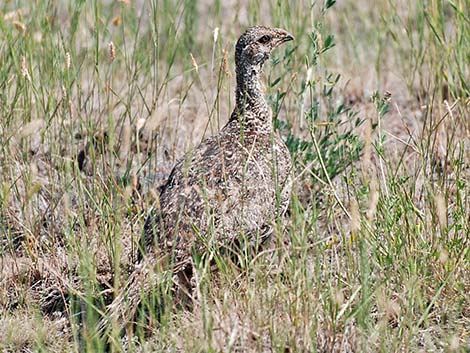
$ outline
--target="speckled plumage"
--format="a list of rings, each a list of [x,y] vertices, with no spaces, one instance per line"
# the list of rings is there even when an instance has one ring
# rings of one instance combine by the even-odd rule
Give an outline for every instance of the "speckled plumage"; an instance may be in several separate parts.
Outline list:
[[[272,232],[272,226],[278,217],[283,214],[289,202],[291,158],[287,148],[279,136],[273,132],[271,112],[266,101],[260,80],[261,69],[273,49],[285,42],[294,38],[284,30],[258,26],[249,28],[238,40],[235,53],[237,85],[236,90],[236,105],[229,121],[216,136],[208,138],[177,162],[161,192],[159,202],[150,213],[144,229],[145,237],[144,248],[149,251],[144,258],[151,263],[165,261],[175,273],[182,272],[191,266],[193,253],[205,253],[209,249],[219,249],[230,248],[239,243],[239,239],[246,239],[251,243],[262,243]],[[131,299],[138,296],[148,273],[140,268],[132,277],[125,297]],[[112,304],[117,309],[119,302]]]

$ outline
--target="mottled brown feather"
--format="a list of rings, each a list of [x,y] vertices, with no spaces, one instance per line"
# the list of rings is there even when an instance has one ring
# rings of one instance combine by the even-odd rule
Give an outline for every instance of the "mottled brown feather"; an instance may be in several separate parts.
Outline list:
[[[257,26],[248,29],[238,40],[235,53],[237,79],[236,105],[229,121],[216,136],[208,138],[177,162],[161,192],[158,207],[154,207],[147,220],[144,231],[145,240],[143,246],[147,252],[143,260],[129,280],[126,291],[120,295],[110,307],[111,316],[124,317],[123,300],[127,298],[131,309],[127,314],[132,315],[139,302],[140,293],[146,293],[151,288],[150,269],[158,263],[177,274],[191,266],[193,253],[205,254],[209,249],[231,248],[241,237],[253,243],[262,243],[272,232],[272,226],[276,219],[284,213],[289,200],[291,159],[286,145],[273,130],[271,113],[265,98],[260,79],[262,67],[274,48],[294,37],[282,29]]]

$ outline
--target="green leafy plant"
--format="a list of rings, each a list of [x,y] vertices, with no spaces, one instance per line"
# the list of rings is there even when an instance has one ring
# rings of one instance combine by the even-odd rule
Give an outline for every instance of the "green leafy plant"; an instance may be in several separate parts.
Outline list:
[[[348,106],[335,90],[340,80],[341,76],[321,67],[320,60],[326,53],[335,47],[335,39],[333,35],[327,34],[323,22],[327,13],[334,5],[336,1],[327,1],[321,11],[320,18],[314,22],[312,31],[307,34],[309,38],[305,58],[306,79],[301,79],[298,87],[294,88],[295,93],[301,106],[301,125],[305,119],[305,125],[295,130],[291,121],[280,120],[279,113],[287,91],[279,92],[270,95],[271,103],[274,107],[275,126],[284,137],[287,145],[297,164],[298,169],[308,168],[309,174],[322,179],[327,176],[331,179],[341,174],[346,168],[359,159],[363,146],[357,134],[357,129],[364,121],[353,108]],[[296,48],[286,51],[282,59],[273,60],[274,66],[282,62],[284,67],[291,67],[292,58]],[[281,78],[278,77],[268,84],[271,88],[277,85]]]

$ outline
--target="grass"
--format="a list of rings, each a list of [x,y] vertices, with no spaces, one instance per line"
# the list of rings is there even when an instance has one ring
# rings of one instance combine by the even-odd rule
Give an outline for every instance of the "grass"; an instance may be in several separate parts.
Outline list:
[[[266,87],[278,128],[288,144],[295,161],[295,183],[288,219],[281,221],[271,246],[238,268],[221,258],[217,275],[202,262],[196,271],[197,293],[192,311],[168,307],[159,323],[121,339],[117,330],[111,331],[112,350],[206,352],[220,351],[333,352],[470,352],[470,285],[468,153],[469,149],[469,2],[465,0],[408,2],[399,0],[323,2],[241,2],[166,0],[103,2],[37,0],[34,5],[19,0],[0,3],[0,234],[0,350],[5,351],[104,351],[107,345],[93,330],[106,303],[122,289],[133,263],[146,213],[155,199],[155,187],[163,183],[176,159],[206,136],[216,132],[226,122],[234,103],[233,45],[246,26],[261,23],[285,28],[295,35],[296,43],[279,50],[266,66]]]

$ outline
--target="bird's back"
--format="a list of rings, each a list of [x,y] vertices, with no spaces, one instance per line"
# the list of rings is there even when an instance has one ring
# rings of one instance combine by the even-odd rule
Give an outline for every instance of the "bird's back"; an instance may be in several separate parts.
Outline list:
[[[232,246],[239,238],[246,237],[251,242],[262,241],[264,236],[268,234],[272,224],[286,207],[289,195],[287,184],[291,164],[289,152],[278,135],[270,133],[261,133],[255,129],[242,130],[238,122],[232,119],[218,135],[205,140],[197,147],[182,158],[175,166],[160,196],[159,207],[147,222],[146,231],[157,247],[167,253],[171,250],[174,263],[181,266],[190,261],[191,252],[195,250],[203,252],[208,248],[217,249]]]

